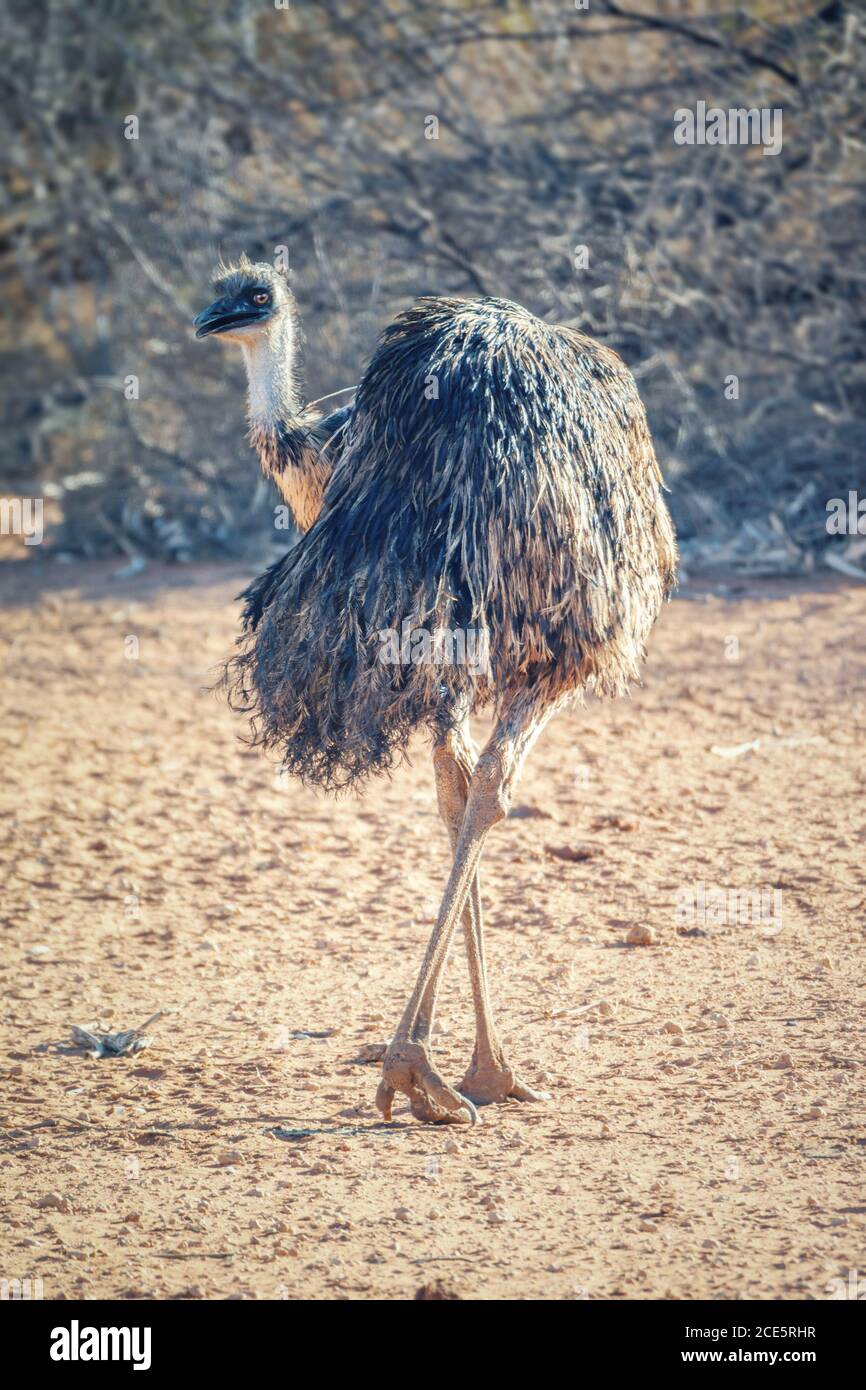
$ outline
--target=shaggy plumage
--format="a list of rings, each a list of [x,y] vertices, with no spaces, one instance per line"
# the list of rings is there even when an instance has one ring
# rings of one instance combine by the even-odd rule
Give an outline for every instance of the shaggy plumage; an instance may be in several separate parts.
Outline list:
[[[330,790],[341,790],[396,765],[416,728],[454,729],[467,711],[497,704],[506,689],[543,682],[554,701],[592,685],[600,695],[620,695],[637,676],[648,633],[675,581],[676,547],[643,408],[632,376],[616,354],[574,331],[548,325],[513,303],[497,299],[424,298],[388,326],[358,388],[354,405],[333,417],[340,430],[339,453],[318,518],[294,548],[245,591],[244,635],[226,673],[232,703],[253,715],[254,741],[281,752],[286,770]],[[412,630],[475,632],[487,661],[411,660]],[[391,632],[399,634],[404,660],[393,660]],[[314,439],[326,437],[319,421]]]

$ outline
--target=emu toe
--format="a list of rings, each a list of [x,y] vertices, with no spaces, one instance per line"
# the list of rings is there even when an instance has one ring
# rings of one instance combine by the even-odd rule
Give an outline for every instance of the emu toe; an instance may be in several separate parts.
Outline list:
[[[429,1123],[476,1124],[479,1118],[472,1102],[444,1082],[435,1069],[426,1047],[420,1043],[396,1040],[389,1047],[383,1060],[383,1075],[377,1093],[376,1104],[384,1119],[390,1122],[394,1095],[399,1091],[408,1097],[413,1115],[419,1120]]]
[[[510,1099],[526,1102],[542,1102],[551,1100],[550,1092],[533,1089],[521,1080],[507,1064],[481,1066],[474,1060],[459,1087],[460,1092],[477,1105],[500,1103]]]

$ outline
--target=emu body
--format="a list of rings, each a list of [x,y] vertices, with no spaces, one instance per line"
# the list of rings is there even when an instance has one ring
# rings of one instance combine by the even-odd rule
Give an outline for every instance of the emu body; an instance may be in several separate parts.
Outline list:
[[[649,632],[675,580],[676,546],[642,404],[630,373],[615,353],[572,330],[551,326],[504,299],[423,298],[386,328],[350,406],[321,421],[298,405],[293,376],[294,307],[271,267],[243,263],[220,281],[221,299],[197,320],[199,331],[230,333],[241,342],[247,362],[252,442],[307,534],[245,592],[244,633],[225,675],[233,703],[252,715],[255,741],[280,751],[285,768],[330,791],[354,787],[401,761],[412,733],[425,728],[432,738],[439,807],[454,851],[453,867],[419,980],[384,1060],[378,1105],[387,1116],[395,1090],[405,1091],[418,1118],[474,1122],[479,1101],[539,1097],[511,1071],[493,1025],[485,965],[478,866],[486,834],[506,813],[524,758],[550,714],[591,686],[601,695],[620,695],[637,676]],[[476,1053],[459,1089],[450,1088],[435,1071],[429,1047],[436,992],[457,921],[463,921],[476,1013]],[[484,633],[484,662],[383,661],[383,634],[410,630]],[[479,757],[468,734],[468,715],[486,707],[495,713],[495,731]],[[269,294],[272,312],[249,318],[260,294]]]

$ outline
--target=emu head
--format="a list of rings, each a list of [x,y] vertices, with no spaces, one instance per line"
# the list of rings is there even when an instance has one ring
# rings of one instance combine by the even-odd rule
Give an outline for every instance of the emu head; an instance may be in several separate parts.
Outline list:
[[[218,266],[213,285],[217,298],[193,320],[197,338],[217,335],[226,340],[250,348],[256,338],[274,337],[274,331],[291,328],[295,315],[294,299],[285,277],[266,262],[251,262],[243,255],[235,266]]]

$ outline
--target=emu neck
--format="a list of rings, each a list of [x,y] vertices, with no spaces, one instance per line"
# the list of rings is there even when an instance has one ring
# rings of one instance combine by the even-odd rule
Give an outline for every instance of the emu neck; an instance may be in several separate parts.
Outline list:
[[[291,321],[275,323],[268,331],[242,343],[248,379],[248,414],[250,425],[250,440],[259,457],[263,472],[274,481],[301,531],[307,531],[319,515],[325,490],[333,467],[321,455],[321,443],[314,429],[318,415],[300,405],[294,379],[294,333]]]
[[[258,429],[276,428],[279,424],[288,424],[300,411],[294,379],[294,362],[295,356],[294,329],[290,319],[286,318],[273,324],[264,332],[241,343],[248,377],[248,415],[251,428]]]

